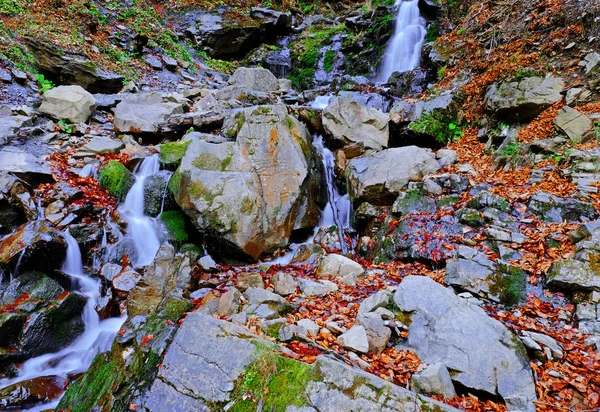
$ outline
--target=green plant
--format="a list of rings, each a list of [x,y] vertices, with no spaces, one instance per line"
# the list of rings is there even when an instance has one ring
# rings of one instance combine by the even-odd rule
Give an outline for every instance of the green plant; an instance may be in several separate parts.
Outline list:
[[[466,33],[466,29],[464,26],[462,27],[461,28],[457,30],[457,34],[460,36],[464,35]]]
[[[267,8],[271,8],[272,6],[272,2],[270,1],[265,1],[264,3],[263,1],[263,6]]]
[[[531,77],[535,77],[537,75],[536,71],[528,69],[519,68],[515,73],[512,78],[512,82],[513,81],[519,82],[525,78]]]
[[[61,131],[65,133],[70,134],[73,132],[73,128],[72,125],[68,124],[67,123],[65,120],[61,119],[58,123],[59,126]]]
[[[432,22],[427,28],[427,30],[425,38],[425,42],[429,43],[434,41],[440,36],[441,30],[440,26],[438,22]]]
[[[23,13],[26,9],[22,7],[18,1],[14,0],[0,0],[0,14],[9,15],[17,15]]]
[[[323,64],[323,68],[326,73],[330,73],[333,69],[334,64],[335,60],[335,51],[333,50],[327,50],[325,54]]]
[[[462,135],[462,131],[457,121],[436,111],[432,111],[432,112],[422,115],[420,119],[411,123],[409,127],[416,132],[421,133],[428,134],[435,138],[439,143],[444,144],[459,139]]]
[[[40,86],[40,91],[43,93],[55,87],[55,84],[51,81],[45,78],[43,74],[38,74],[36,77],[38,82]]]
[[[447,69],[447,66],[442,66],[444,67],[439,68],[437,74],[437,79],[439,80],[443,79],[445,73]]]

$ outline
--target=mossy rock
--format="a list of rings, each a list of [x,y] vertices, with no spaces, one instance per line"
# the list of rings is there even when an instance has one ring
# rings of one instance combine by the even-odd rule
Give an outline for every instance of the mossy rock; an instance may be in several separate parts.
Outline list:
[[[160,147],[160,159],[163,164],[170,165],[179,165],[182,159],[186,153],[188,147],[191,142],[189,139],[185,141],[179,141],[168,143],[162,144]]]
[[[111,160],[99,170],[98,180],[101,185],[108,190],[109,194],[120,202],[124,201],[129,191],[135,182],[135,178],[131,172],[121,163],[115,160]]]
[[[192,262],[196,262],[203,256],[203,252],[201,248],[198,246],[194,244],[190,243],[186,243],[181,246],[179,250],[180,253],[185,253],[189,254],[190,259]]]
[[[171,239],[177,242],[182,243],[188,241],[188,234],[186,230],[186,226],[185,217],[184,213],[180,211],[166,211],[160,214],[160,218],[165,225],[169,233]]]

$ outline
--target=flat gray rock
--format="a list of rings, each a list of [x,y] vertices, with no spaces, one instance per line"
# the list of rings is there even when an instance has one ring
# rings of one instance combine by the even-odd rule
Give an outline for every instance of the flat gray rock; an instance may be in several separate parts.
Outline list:
[[[424,276],[408,276],[402,281],[393,297],[394,302],[401,311],[411,314],[408,340],[399,347],[414,350],[421,360],[429,364],[444,363],[452,373],[453,380],[467,387],[503,397],[510,410],[535,411],[533,403],[537,398],[531,372],[523,345],[503,324],[491,318],[480,308],[455,295],[453,291]]]
[[[117,153],[121,149],[125,148],[125,144],[120,140],[113,139],[106,137],[95,137],[88,142],[84,147],[85,150],[96,153],[101,154]]]
[[[347,177],[348,188],[351,199],[356,202],[365,201],[375,205],[391,205],[396,198],[399,191],[407,186],[409,182],[421,180],[426,174],[434,174],[440,169],[440,165],[431,152],[414,146],[388,149],[374,154],[354,158],[349,163]]]

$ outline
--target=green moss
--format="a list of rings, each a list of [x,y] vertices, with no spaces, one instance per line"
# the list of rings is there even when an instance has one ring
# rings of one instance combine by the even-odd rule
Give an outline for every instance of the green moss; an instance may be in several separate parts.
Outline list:
[[[226,171],[230,165],[232,161],[233,157],[233,155],[231,155],[221,161],[221,171]]]
[[[222,160],[217,156],[213,154],[209,153],[201,153],[192,163],[195,167],[201,170],[220,170],[222,166]]]
[[[439,207],[452,206],[456,205],[460,200],[460,196],[445,196],[437,199],[437,203]]]
[[[163,313],[162,312],[162,317],[174,322],[178,321],[184,313],[192,309],[193,308],[193,304],[187,300],[181,299],[172,298],[167,301],[166,307]]]
[[[210,192],[206,186],[202,182],[198,181],[193,181],[189,183],[189,193],[193,198],[198,199],[202,199],[206,201],[211,204],[213,203],[215,199],[219,194],[214,194]]]
[[[442,144],[446,144],[454,140],[457,140],[463,134],[456,119],[453,119],[443,115],[439,111],[434,111],[423,115],[416,121],[410,123],[409,127],[416,132],[430,135]]]
[[[189,145],[190,145],[191,141],[181,141],[166,143],[160,146],[160,159],[162,163],[167,164],[176,164],[178,165],[185,154]]]
[[[279,355],[273,348],[262,346],[257,346],[258,353],[255,359],[246,369],[237,382],[231,398],[234,404],[229,410],[233,412],[244,412],[255,410],[260,401],[263,405],[263,410],[270,411],[285,411],[288,406],[293,405],[297,407],[310,406],[305,389],[310,381],[318,380],[318,377],[311,366]]]
[[[86,412],[92,410],[97,405],[103,403],[101,398],[112,396],[111,392],[115,391],[123,377],[123,365],[117,362],[119,358],[106,353],[103,353],[96,356],[87,373],[70,386],[58,405],[57,410],[69,410],[72,412]]]
[[[108,190],[109,194],[120,201],[124,201],[128,193],[135,181],[133,174],[122,164],[119,161],[111,160],[99,171],[98,180],[101,185]]]
[[[252,211],[254,208],[254,203],[251,198],[247,197],[245,197],[242,201],[241,208],[240,210],[242,214],[248,215],[252,213]]]
[[[498,296],[500,300],[504,305],[511,306],[516,305],[524,299],[526,285],[525,272],[517,267],[508,265],[500,264],[498,272],[492,276],[490,284],[490,292],[494,295]]]
[[[193,263],[194,262],[198,261],[203,255],[202,249],[198,246],[194,244],[190,243],[185,244],[180,247],[179,252],[183,253],[187,253],[190,255],[190,259]]]
[[[181,187],[181,181],[182,183],[183,174],[178,169],[171,177],[168,182],[167,187],[169,191],[173,196],[178,197],[179,191]]]
[[[330,73],[333,69],[333,67],[335,59],[335,51],[333,50],[327,50],[324,57],[323,68],[326,73]]]
[[[188,241],[188,236],[186,228],[185,216],[182,211],[173,210],[171,211],[165,211],[160,215],[160,219],[162,220],[166,227],[172,240],[181,243]]]

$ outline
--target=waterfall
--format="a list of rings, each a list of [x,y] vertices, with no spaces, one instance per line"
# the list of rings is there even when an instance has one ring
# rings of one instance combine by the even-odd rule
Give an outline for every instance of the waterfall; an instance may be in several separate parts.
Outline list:
[[[134,175],[136,180],[129,192],[123,205],[119,208],[119,212],[127,223],[128,236],[132,239],[136,252],[136,257],[135,266],[146,266],[152,262],[160,246],[157,223],[154,220],[144,214],[144,183],[147,178],[157,173],[160,167],[158,153],[145,159],[138,165],[134,171]]]
[[[66,378],[74,374],[86,371],[97,354],[109,350],[118,331],[126,318],[112,318],[101,321],[94,307],[100,298],[100,282],[84,274],[82,259],[78,243],[69,232],[65,230],[62,234],[67,244],[67,254],[61,270],[71,278],[74,290],[76,290],[87,299],[82,316],[85,327],[83,334],[67,347],[55,353],[42,355],[28,360],[19,367],[18,375],[14,378],[0,380],[0,389],[5,387],[42,376],[49,376],[54,375]],[[52,409],[58,404],[58,399],[52,402],[26,409],[30,412]]]
[[[390,76],[395,72],[403,72],[415,69],[419,63],[421,50],[426,32],[425,21],[420,15],[418,0],[411,0],[407,1],[397,0],[395,5],[400,7],[396,18],[394,35],[387,46],[382,65],[379,71],[377,78],[378,82],[387,82]]]

